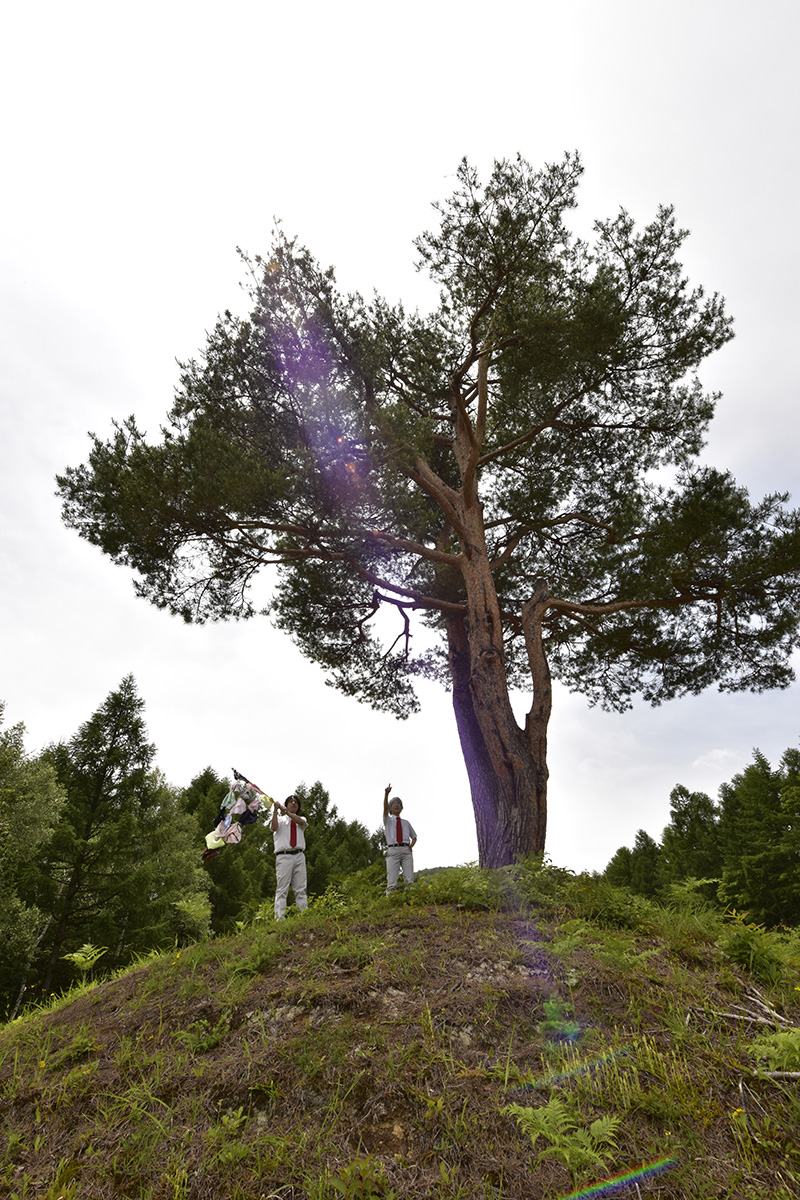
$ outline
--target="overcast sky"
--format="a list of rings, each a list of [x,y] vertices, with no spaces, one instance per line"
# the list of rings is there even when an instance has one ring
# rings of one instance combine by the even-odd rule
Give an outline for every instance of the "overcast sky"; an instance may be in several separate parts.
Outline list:
[[[53,475],[86,459],[89,429],[103,436],[130,412],[154,435],[170,405],[179,361],[197,353],[222,308],[243,309],[243,271],[235,249],[267,253],[275,218],[336,273],[342,287],[426,307],[432,294],[414,268],[413,238],[436,222],[430,203],[449,195],[463,155],[486,176],[494,159],[521,153],[536,166],[577,148],[587,167],[574,224],[583,232],[624,205],[641,224],[666,202],[692,234],[683,254],[691,279],[723,294],[736,321],[737,339],[706,364],[702,382],[724,393],[706,450],[707,461],[731,469],[754,497],[784,489],[800,504],[796,361],[798,309],[798,5],[787,2],[608,0],[368,3],[144,2],[134,4],[33,2],[6,7],[0,61],[0,428],[2,531],[0,542],[0,693],[7,723],[25,722],[29,751],[72,735],[128,672],[137,678],[158,763],[173,784],[184,785],[208,764],[221,773],[235,765],[281,799],[301,781],[322,780],[342,816],[377,827],[384,785],[392,782],[418,832],[417,866],[461,863],[477,856],[468,788],[447,693],[423,686],[423,713],[404,722],[372,712],[326,688],[323,674],[265,621],[191,628],[135,598],[130,576],[62,526]],[[658,838],[669,816],[669,792],[676,783],[711,793],[749,762],[756,745],[774,762],[800,737],[798,687],[760,696],[707,694],[612,717],[557,689],[551,725],[549,855],[560,866],[598,869],[642,827]]]

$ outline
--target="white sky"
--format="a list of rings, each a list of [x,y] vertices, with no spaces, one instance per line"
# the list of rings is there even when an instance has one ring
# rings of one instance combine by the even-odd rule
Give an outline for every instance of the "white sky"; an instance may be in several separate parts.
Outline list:
[[[113,420],[135,412],[144,428],[156,433],[177,381],[176,361],[197,354],[219,310],[243,306],[237,248],[266,253],[275,217],[349,288],[425,306],[432,296],[414,269],[413,238],[436,221],[429,204],[449,194],[462,155],[487,174],[493,159],[520,152],[536,166],[578,148],[587,167],[576,221],[582,230],[623,205],[644,223],[660,203],[675,203],[679,222],[693,231],[683,255],[693,281],[724,294],[736,319],[737,340],[708,363],[702,380],[724,394],[709,442],[708,460],[731,469],[755,496],[785,488],[800,502],[796,380],[798,240],[797,3],[718,0],[497,0],[491,5],[435,0],[392,6],[349,0],[281,5],[263,2],[32,2],[5,7],[0,55],[0,505],[0,690],[8,723],[25,721],[30,751],[71,735],[129,671],[137,678],[158,763],[172,783],[183,785],[208,764],[224,773],[233,764],[281,799],[300,781],[322,780],[342,816],[377,827],[384,784],[393,784],[419,834],[418,867],[465,862],[477,854],[468,789],[447,693],[425,686],[422,714],[401,724],[326,689],[322,673],[264,621],[193,629],[135,599],[130,576],[62,526],[53,476],[88,455],[88,429],[107,437]],[[668,818],[670,789],[677,783],[712,794],[760,748],[773,762],[798,739],[798,685],[789,691],[758,696],[705,695],[615,717],[588,709],[582,699],[558,690],[551,724],[549,854],[561,866],[598,869],[643,826],[657,839]]]

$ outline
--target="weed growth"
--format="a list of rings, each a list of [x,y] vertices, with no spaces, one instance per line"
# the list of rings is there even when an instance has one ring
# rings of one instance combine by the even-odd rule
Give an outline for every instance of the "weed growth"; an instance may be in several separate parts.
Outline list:
[[[205,1200],[213,1194],[237,1200],[334,1200],[343,1196],[373,1200],[505,1200],[525,1196],[556,1200],[578,1185],[586,1195],[611,1172],[622,1179],[634,1164],[671,1162],[657,1182],[661,1200],[786,1200],[800,1191],[800,1105],[794,1089],[800,1046],[800,940],[795,933],[770,933],[711,909],[696,895],[672,896],[667,907],[634,899],[600,882],[533,861],[494,873],[469,867],[435,873],[397,897],[384,897],[381,865],[338,885],[304,914],[276,926],[266,912],[243,924],[237,937],[205,940],[139,964],[127,975],[79,990],[0,1029],[0,1194],[25,1199]]]

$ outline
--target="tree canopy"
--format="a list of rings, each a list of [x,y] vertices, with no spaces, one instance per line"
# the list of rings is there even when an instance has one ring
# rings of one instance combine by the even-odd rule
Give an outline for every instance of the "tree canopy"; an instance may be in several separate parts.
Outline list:
[[[573,236],[567,224],[582,169],[577,155],[535,171],[524,159],[497,162],[485,185],[465,160],[453,195],[437,207],[438,227],[418,239],[419,264],[439,286],[440,302],[429,315],[338,291],[333,274],[279,230],[270,255],[249,261],[252,310],[246,319],[225,312],[209,335],[203,356],[184,365],[169,421],[155,444],[130,416],[106,442],[94,436],[88,463],[58,477],[66,522],[120,563],[134,568],[139,594],[191,621],[252,616],[252,583],[262,568],[274,567],[272,617],[344,692],[402,717],[415,709],[414,677],[435,676],[449,685],[472,791],[481,861],[492,866],[544,847],[547,785],[546,742],[553,675],[595,701],[621,710],[638,692],[653,703],[715,684],[724,689],[786,687],[799,626],[800,523],[779,492],[755,504],[728,473],[698,463],[716,397],[705,393],[696,370],[733,335],[722,299],[688,283],[678,257],[685,235],[666,206],[641,230],[626,211],[595,224],[592,244]],[[509,688],[526,688],[532,701],[522,728],[512,713]]]

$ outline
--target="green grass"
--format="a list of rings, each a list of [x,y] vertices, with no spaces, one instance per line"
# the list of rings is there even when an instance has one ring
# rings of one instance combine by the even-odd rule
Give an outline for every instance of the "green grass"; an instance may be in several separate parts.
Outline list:
[[[218,1200],[334,1200],[341,1196],[371,1200],[560,1200],[616,1179],[618,1196],[656,1194],[664,1200],[780,1200],[800,1194],[800,1103],[794,1078],[800,1048],[800,942],[795,931],[769,933],[687,896],[659,907],[598,882],[534,862],[497,873],[470,867],[441,872],[388,899],[370,873],[332,889],[308,911],[277,926],[259,914],[237,934],[150,959],[103,983],[78,988],[0,1029],[0,1195],[11,1200]]]

